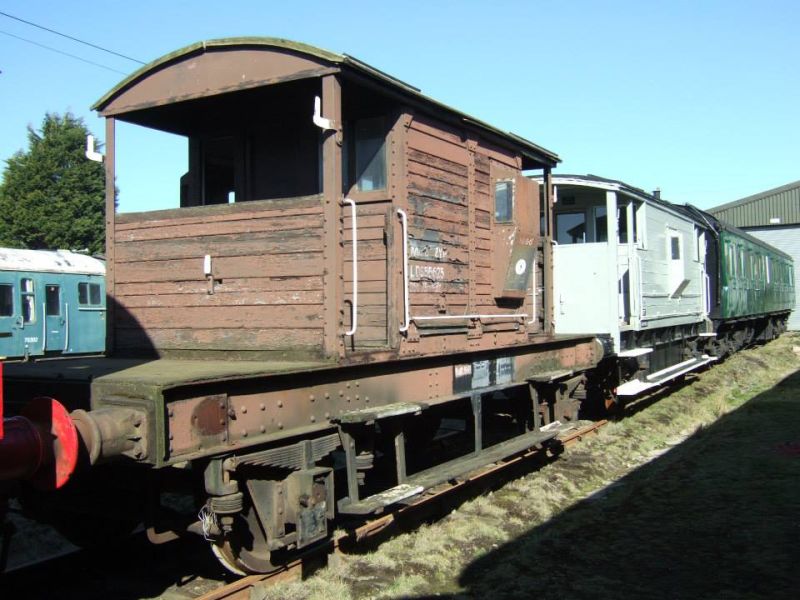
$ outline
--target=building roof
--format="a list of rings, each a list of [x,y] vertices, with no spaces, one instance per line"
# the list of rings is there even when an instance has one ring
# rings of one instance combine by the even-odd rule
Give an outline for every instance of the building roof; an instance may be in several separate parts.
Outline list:
[[[788,184],[709,209],[708,212],[737,227],[762,227],[800,224],[800,180]]]
[[[105,275],[105,263],[93,257],[65,250],[58,250],[54,251],[0,248],[0,271],[46,272],[53,273],[65,273],[99,275]]]
[[[504,131],[422,94],[421,90],[351,56],[332,52],[306,44],[278,38],[262,37],[237,37],[198,42],[165,55],[144,66],[123,80],[92,105],[92,110],[102,111],[119,95],[153,73],[189,56],[219,50],[242,48],[262,48],[266,50],[272,49],[306,56],[328,63],[342,69],[348,69],[377,81],[411,99],[455,117],[465,124],[493,135],[523,150],[523,154],[553,166],[561,161],[557,154],[513,133]]]

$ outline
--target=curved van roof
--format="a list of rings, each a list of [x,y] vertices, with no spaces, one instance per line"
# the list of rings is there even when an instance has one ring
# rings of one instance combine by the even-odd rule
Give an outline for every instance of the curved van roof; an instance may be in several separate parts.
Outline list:
[[[349,55],[331,52],[306,44],[272,37],[238,37],[198,42],[165,55],[144,66],[123,80],[97,101],[91,108],[101,114],[135,122],[136,115],[153,108],[292,80],[317,77],[336,72],[357,76],[388,92],[398,94],[414,105],[454,119],[467,126],[489,134],[495,141],[516,148],[525,156],[542,166],[555,166],[560,160],[557,154],[515,134],[501,130],[426,96],[419,89],[400,80]]]
[[[63,273],[98,275],[105,276],[105,263],[99,259],[86,255],[66,250],[57,250],[53,251],[0,248],[0,271]]]

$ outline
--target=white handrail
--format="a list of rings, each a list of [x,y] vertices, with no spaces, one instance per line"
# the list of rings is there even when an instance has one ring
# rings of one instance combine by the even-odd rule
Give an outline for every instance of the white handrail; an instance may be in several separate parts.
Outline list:
[[[356,204],[352,199],[346,198],[342,202],[351,206],[352,230],[352,278],[353,280],[351,329],[345,332],[345,336],[352,336],[356,332],[357,326],[358,294],[358,275],[357,252],[357,233]]]
[[[43,351],[47,350],[47,330],[46,307],[46,302],[42,304],[42,312],[41,316],[42,320],[42,333]]]
[[[65,341],[63,351],[66,352],[68,351],[69,343],[69,333],[70,335],[69,328],[70,325],[69,320],[69,303],[65,303],[64,307],[65,313]]]
[[[532,307],[532,314],[531,318],[526,324],[533,324],[537,322],[536,290],[536,278],[537,264],[535,250],[534,252],[534,257],[531,264],[532,272],[532,285],[531,289]]]
[[[399,328],[399,332],[406,332],[409,328],[409,283],[408,260],[408,219],[405,211],[398,208],[396,213],[400,216],[403,233],[403,281],[404,311],[403,322]]]
[[[472,319],[470,320],[500,318],[506,319],[517,318],[524,318],[528,317],[528,313],[509,313],[507,314],[475,314],[451,315],[414,316],[411,320],[434,320],[457,319]]]
[[[705,296],[706,296],[705,300],[706,316],[710,315],[711,310],[710,283],[710,277],[706,272],[704,275],[706,292]]]

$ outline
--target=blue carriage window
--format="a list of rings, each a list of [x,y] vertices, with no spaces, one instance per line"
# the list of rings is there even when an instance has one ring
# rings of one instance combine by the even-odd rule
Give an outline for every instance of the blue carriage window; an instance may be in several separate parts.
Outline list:
[[[0,284],[0,317],[6,317],[13,316],[13,286],[9,284]]]
[[[21,303],[23,323],[27,323],[34,322],[36,317],[35,310],[34,283],[32,279],[24,278],[21,281]]]
[[[99,284],[82,282],[78,284],[78,300],[80,305],[101,305],[101,290]]]
[[[60,316],[60,287],[57,285],[46,285],[45,296],[46,300],[45,305],[45,312],[46,316]]]

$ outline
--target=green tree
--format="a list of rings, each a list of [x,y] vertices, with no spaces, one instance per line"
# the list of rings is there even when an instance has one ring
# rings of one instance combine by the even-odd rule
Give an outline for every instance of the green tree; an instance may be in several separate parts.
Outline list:
[[[90,133],[83,121],[69,113],[62,115],[47,113],[38,132],[28,126],[28,149],[17,153],[9,159],[0,184],[0,246],[33,249],[87,249],[92,253],[104,252],[105,172],[101,164],[87,159],[84,155],[86,136]]]

